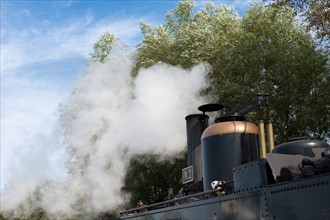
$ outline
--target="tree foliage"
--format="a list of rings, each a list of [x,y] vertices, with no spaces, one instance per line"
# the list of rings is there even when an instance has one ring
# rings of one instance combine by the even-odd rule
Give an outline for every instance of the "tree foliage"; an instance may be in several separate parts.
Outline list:
[[[29,198],[18,206],[17,209],[8,211],[4,211],[3,213],[0,213],[0,220],[12,219],[41,220],[47,220],[52,219],[45,209],[41,207],[38,200],[40,200],[40,194],[39,189],[38,189],[33,192],[33,193]]]
[[[271,1],[270,6],[276,8],[280,8],[286,5],[294,9],[297,14],[301,14],[305,19],[307,23],[307,27],[311,30],[315,31],[318,38],[325,41],[329,42],[330,38],[330,0],[274,0],[276,1]]]
[[[181,181],[181,174],[182,170],[186,165],[186,159],[182,154],[175,158],[167,157],[163,158],[161,155],[149,154],[140,154],[142,155],[137,155],[132,158],[128,167],[128,170],[124,182],[124,187],[121,189],[124,191],[131,194],[130,205],[131,207],[135,207],[137,205],[138,201],[142,200],[146,204],[150,204],[163,201],[167,198],[169,189],[172,188],[174,192],[178,193],[182,186],[180,183]]]
[[[166,16],[166,24],[154,27],[146,24],[140,24],[145,39],[138,45],[136,63],[136,70],[142,67],[148,67],[160,61],[185,68],[189,68],[200,62],[206,62],[212,65],[213,71],[209,76],[210,82],[209,93],[215,100],[219,101],[229,108],[250,100],[259,92],[269,92],[273,117],[275,122],[276,142],[282,142],[293,137],[306,135],[320,138],[329,136],[329,102],[326,97],[330,94],[326,88],[329,78],[329,69],[326,56],[316,49],[316,45],[311,36],[302,25],[295,22],[295,13],[290,7],[284,6],[279,8],[267,7],[257,4],[251,7],[242,18],[233,9],[223,6],[218,7],[210,3],[204,8],[194,13],[194,1],[187,0],[180,2],[176,9],[169,12]]]
[[[92,53],[90,53],[91,57],[91,61],[97,61],[103,63],[104,63],[106,58],[110,52],[114,44],[116,44],[118,40],[118,37],[111,33],[105,32],[106,33],[102,34],[98,41],[94,44]]]

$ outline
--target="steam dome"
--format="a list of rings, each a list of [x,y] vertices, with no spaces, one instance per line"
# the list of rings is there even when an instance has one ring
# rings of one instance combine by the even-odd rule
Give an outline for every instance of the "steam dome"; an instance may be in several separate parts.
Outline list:
[[[258,127],[250,122],[240,121],[226,121],[225,121],[211,125],[203,132],[202,137],[203,171],[203,185],[205,191],[211,190],[211,182],[215,180],[228,181],[233,180],[233,169],[234,167],[259,158],[258,139]]]

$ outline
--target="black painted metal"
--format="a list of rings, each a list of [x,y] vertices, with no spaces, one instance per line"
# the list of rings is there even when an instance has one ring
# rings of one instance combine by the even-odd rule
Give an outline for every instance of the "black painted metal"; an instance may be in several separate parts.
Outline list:
[[[283,154],[298,155],[313,157],[320,157],[320,155],[317,156],[317,149],[321,149],[323,151],[327,148],[329,148],[330,146],[326,143],[322,141],[318,140],[314,140],[298,139],[299,140],[295,140],[284,143],[279,145],[274,148],[273,153]]]
[[[261,159],[252,162],[246,163],[234,168],[233,170],[234,180],[234,192],[241,192],[258,189],[267,186],[271,178],[271,177],[268,176],[273,174],[267,172],[267,168],[268,164],[266,159]]]
[[[193,166],[194,171],[195,181],[199,181],[202,180],[202,173],[203,171],[201,159],[201,147],[200,149],[201,141],[201,136],[203,132],[208,125],[208,118],[210,118],[206,115],[200,114],[194,114],[186,116],[186,126],[187,136],[188,158],[188,166]]]
[[[222,110],[224,107],[223,105],[219,104],[207,104],[203,105],[199,107],[198,106],[198,110],[202,111],[204,115],[205,112],[210,112]]]
[[[233,180],[233,168],[244,163],[255,160],[259,158],[258,145],[258,139],[256,134],[235,133],[231,134],[216,135],[212,136],[202,139],[203,163],[203,180],[204,190],[211,190],[211,182],[215,180],[228,181]]]
[[[121,219],[147,220],[151,219],[160,220],[164,219],[171,220],[185,220],[189,219],[194,220],[214,219],[215,220],[240,219],[244,220],[249,219],[267,219],[271,220],[282,219],[290,219],[309,220],[313,219],[324,220],[330,219],[330,174],[327,174],[283,183],[270,185],[256,189],[249,189],[231,194],[227,195],[213,197],[208,199],[196,200],[189,202],[179,205],[174,205],[170,207],[143,212],[136,212],[122,216]]]

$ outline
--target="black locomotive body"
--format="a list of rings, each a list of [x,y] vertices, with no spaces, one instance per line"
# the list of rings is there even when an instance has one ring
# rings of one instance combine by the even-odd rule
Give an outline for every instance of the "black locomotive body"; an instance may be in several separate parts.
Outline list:
[[[330,149],[327,143],[315,140],[298,139],[279,145],[272,150],[272,143],[268,144],[268,154],[263,143],[265,141],[262,120],[257,126],[244,120],[241,116],[226,115],[217,119],[215,124],[208,126],[208,117],[204,113],[211,110],[219,110],[213,105],[208,105],[200,108],[203,113],[186,116],[188,148],[188,167],[184,169],[182,181],[184,186],[182,195],[157,204],[145,205],[121,212],[121,219],[149,220],[153,219],[182,220],[193,219],[197,220],[238,219],[291,219],[314,219],[330,219]],[[269,142],[273,141],[271,131],[267,138]],[[259,96],[256,103],[262,101]],[[267,125],[268,130],[273,129]]]

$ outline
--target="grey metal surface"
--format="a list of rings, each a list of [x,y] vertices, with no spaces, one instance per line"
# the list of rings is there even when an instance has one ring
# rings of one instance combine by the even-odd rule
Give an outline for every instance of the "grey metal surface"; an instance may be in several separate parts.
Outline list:
[[[228,195],[214,197],[207,199],[150,211],[138,213],[134,213],[130,215],[122,216],[122,219],[146,220],[151,219],[184,220],[188,219],[193,220],[198,220],[239,219],[245,220],[252,219],[287,219],[312,220],[316,219],[321,220],[325,220],[330,219],[330,173],[324,175],[316,176],[299,180],[270,185],[256,189],[249,189]]]

